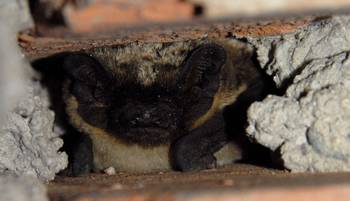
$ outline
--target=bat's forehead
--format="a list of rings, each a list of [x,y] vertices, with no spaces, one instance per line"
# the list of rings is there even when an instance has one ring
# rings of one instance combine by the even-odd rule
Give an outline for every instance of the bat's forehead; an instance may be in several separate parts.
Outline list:
[[[134,43],[121,46],[96,48],[89,51],[89,54],[97,60],[107,72],[112,74],[116,78],[125,81],[136,82],[141,85],[146,86],[157,84],[168,86],[174,84],[186,58],[190,52],[200,44],[206,42],[202,40],[193,40],[191,41],[186,41],[166,43]]]

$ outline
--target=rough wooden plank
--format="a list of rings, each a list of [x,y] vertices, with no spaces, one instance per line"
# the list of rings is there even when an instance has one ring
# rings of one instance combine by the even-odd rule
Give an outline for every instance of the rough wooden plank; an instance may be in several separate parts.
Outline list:
[[[161,25],[156,25],[145,27],[141,27],[130,29],[117,29],[105,32],[84,34],[74,34],[66,30],[58,30],[47,35],[36,37],[29,41],[22,41],[20,44],[23,49],[24,53],[30,61],[59,53],[73,51],[77,51],[90,48],[104,46],[109,46],[134,42],[163,42],[180,41],[205,37],[223,38],[224,37],[235,37],[240,38],[250,36],[258,36],[275,35],[292,32],[299,28],[307,25],[318,18],[314,17],[302,17],[300,18],[270,19],[252,20],[231,20],[209,21],[200,21],[188,23]]]
[[[171,171],[142,174],[119,173],[111,176],[100,174],[93,174],[88,176],[76,178],[59,178],[55,181],[49,184],[49,194],[52,199],[61,201],[72,200],[144,200],[152,201],[155,200],[189,200],[193,201],[198,200],[258,200],[261,196],[261,200],[286,200],[290,199],[297,200],[303,200],[317,195],[317,198],[333,198],[339,193],[346,192],[350,193],[350,173],[316,174],[294,174],[284,171],[259,167],[250,165],[241,165],[237,164],[218,169],[184,173]]]

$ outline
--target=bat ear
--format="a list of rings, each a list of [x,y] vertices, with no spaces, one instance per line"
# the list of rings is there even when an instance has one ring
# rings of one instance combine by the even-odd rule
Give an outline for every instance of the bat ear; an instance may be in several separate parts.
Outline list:
[[[79,101],[83,102],[87,102],[96,101],[105,102],[111,96],[112,84],[111,86],[112,81],[104,70],[100,63],[92,57],[86,54],[80,53],[76,53],[66,57],[64,62],[63,67],[68,77],[72,81],[71,88],[71,92],[77,97]]]
[[[205,74],[216,74],[220,72],[221,67],[225,64],[227,57],[225,49],[221,46],[217,44],[213,43],[209,43],[207,44],[203,44],[196,48],[190,55],[187,59],[184,66],[179,78],[179,87],[183,89],[183,90],[187,90],[187,88],[192,86],[197,85],[201,82]]]
[[[100,64],[93,58],[89,56],[86,54],[81,53],[77,53],[67,56],[64,61],[63,66],[63,67],[68,76],[75,80],[88,84],[93,84],[97,82],[97,73]]]

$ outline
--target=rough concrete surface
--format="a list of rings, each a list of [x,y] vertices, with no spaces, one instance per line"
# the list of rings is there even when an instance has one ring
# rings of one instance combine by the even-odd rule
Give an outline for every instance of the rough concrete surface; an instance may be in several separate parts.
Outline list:
[[[58,151],[64,143],[53,130],[54,113],[49,109],[48,100],[48,96],[41,91],[45,90],[37,83],[28,81],[25,95],[14,110],[14,111],[7,115],[7,120],[4,125],[0,129],[0,172],[9,171],[19,175],[32,175],[37,177],[42,180],[52,180],[57,172],[63,169],[67,166],[67,154]]]
[[[350,17],[344,16],[336,16],[329,19],[316,22],[305,28],[300,29],[294,33],[279,35],[280,36],[262,37],[250,37],[249,41],[257,47],[258,58],[262,67],[265,69],[268,74],[273,76],[274,81],[279,85],[283,84],[282,82],[291,77],[307,63],[315,59],[324,58],[332,56],[349,50],[350,40]]]
[[[23,89],[25,85],[23,80],[26,79],[26,74],[24,71],[30,67],[25,61],[21,54],[19,49],[16,43],[16,37],[15,39],[16,32],[7,27],[2,24],[2,20],[0,20],[0,45],[1,43],[0,50],[0,103],[0,124],[3,122],[4,114],[10,111],[15,105],[18,99],[20,99],[23,93]]]
[[[63,153],[57,152],[63,143],[53,131],[54,114],[49,109],[48,96],[43,93],[45,90],[37,83],[31,80],[34,74],[17,45],[17,32],[32,26],[32,22],[27,1],[23,0],[15,1],[8,1],[4,0],[0,2],[0,87],[0,101],[1,102],[0,111],[0,172],[10,172],[19,175],[32,175],[37,177],[42,180],[52,180],[58,171],[66,167],[67,163],[67,156]]]
[[[33,23],[29,11],[28,2],[25,0],[11,1],[13,0],[0,0],[0,49],[0,103],[1,101],[0,110],[0,123],[5,113],[15,106],[16,101],[18,100],[23,92],[24,85],[23,80],[27,78],[28,73],[26,71],[29,67],[18,47],[17,42],[17,33],[18,31],[32,27]]]
[[[292,79],[292,84],[288,88],[284,96],[269,95],[264,101],[253,104],[248,111],[249,126],[247,129],[248,135],[270,149],[280,152],[285,167],[293,171],[329,172],[350,170],[350,134],[350,62],[349,58],[350,42],[350,17],[340,16],[310,26],[295,33],[277,37],[252,39],[258,50],[260,64],[273,77],[276,84],[280,86],[288,83]]]
[[[40,181],[35,178],[31,177],[18,177],[14,175],[8,174],[6,175],[1,175],[0,178],[0,201],[48,201],[47,192],[46,188],[45,187]]]
[[[0,26],[5,26],[5,25],[12,29],[16,31],[23,30],[28,28],[33,27],[33,23],[31,15],[29,9],[28,1],[26,0],[15,0],[17,1],[9,0],[0,0],[0,19],[2,22]],[[3,23],[6,22],[6,24]]]

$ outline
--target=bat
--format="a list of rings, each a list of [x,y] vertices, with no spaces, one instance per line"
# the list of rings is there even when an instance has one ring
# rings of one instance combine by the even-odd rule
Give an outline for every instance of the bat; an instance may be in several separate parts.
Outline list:
[[[95,48],[81,52],[73,53],[66,57],[63,65],[66,75],[63,91],[67,114],[72,125],[81,132],[88,135],[92,142],[93,164],[95,170],[102,170],[113,166],[117,171],[144,172],[172,169],[186,171],[206,169],[232,162],[241,158],[241,147],[231,137],[232,133],[228,133],[227,128],[231,122],[226,122],[224,113],[227,108],[236,103],[239,98],[248,92],[252,100],[261,94],[262,85],[261,76],[252,59],[254,52],[252,47],[235,39],[212,39],[207,38],[203,39],[163,43],[142,43],[138,42],[122,45]]]

